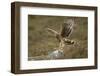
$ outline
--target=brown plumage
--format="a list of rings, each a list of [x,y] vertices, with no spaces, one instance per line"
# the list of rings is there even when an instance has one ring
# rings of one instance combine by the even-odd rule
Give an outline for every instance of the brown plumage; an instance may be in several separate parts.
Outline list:
[[[68,38],[71,34],[73,30],[74,21],[70,19],[68,20],[62,24],[62,28],[61,32],[58,32],[52,29],[48,28],[47,29],[53,33],[54,33],[56,37],[59,42],[59,49],[62,50],[65,45],[65,43],[69,44],[73,44],[75,42],[73,40],[69,40]]]

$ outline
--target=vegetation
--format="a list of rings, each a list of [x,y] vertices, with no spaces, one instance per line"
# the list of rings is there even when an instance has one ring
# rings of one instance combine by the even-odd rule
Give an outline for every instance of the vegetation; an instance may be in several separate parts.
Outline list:
[[[59,16],[50,16],[34,15],[29,15],[28,18],[28,57],[44,56],[53,51],[56,50],[59,44],[59,43],[56,39],[52,33],[48,32],[46,28],[51,28],[57,31],[60,31],[63,23],[65,21],[68,19],[74,19],[75,23],[74,28],[73,26],[73,31],[69,38],[70,39],[74,40],[75,42],[75,44],[71,45],[66,45],[64,49],[64,58],[67,59],[82,58],[87,58],[88,56],[88,40],[87,42],[88,38],[88,21],[87,17],[75,17]]]

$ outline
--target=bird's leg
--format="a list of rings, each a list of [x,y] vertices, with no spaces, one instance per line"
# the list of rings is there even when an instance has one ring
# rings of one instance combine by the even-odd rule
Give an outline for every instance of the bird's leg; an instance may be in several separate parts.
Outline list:
[[[58,47],[59,51],[61,51],[62,52],[65,45],[63,40],[61,40],[59,44],[59,49]]]

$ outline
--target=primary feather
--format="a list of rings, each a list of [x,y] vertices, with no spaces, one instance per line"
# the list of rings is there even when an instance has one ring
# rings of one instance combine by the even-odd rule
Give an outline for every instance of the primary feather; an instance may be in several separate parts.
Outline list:
[[[68,37],[71,33],[73,29],[73,24],[74,24],[72,20],[68,20],[68,21],[63,23],[62,27],[61,36],[65,38],[66,37]]]

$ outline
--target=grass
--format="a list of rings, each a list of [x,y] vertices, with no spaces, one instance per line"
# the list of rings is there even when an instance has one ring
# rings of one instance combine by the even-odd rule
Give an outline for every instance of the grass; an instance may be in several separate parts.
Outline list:
[[[55,50],[55,48],[57,48],[59,44],[55,37],[52,35],[53,34],[49,32],[45,29],[47,28],[51,28],[57,31],[61,30],[61,27],[64,21],[66,21],[68,19],[74,19],[75,23],[74,27],[73,28],[73,32],[69,38],[70,39],[76,40],[74,41],[77,42],[73,45],[66,45],[64,49],[65,59],[83,58],[87,58],[88,56],[88,44],[87,46],[88,42],[87,40],[88,38],[87,34],[88,35],[87,31],[88,33],[88,23],[87,19],[88,21],[87,17],[69,17],[65,16],[67,17],[63,16],[50,16],[34,15],[29,15],[28,18],[28,57],[32,57],[46,55],[49,53],[47,52],[51,52]]]

